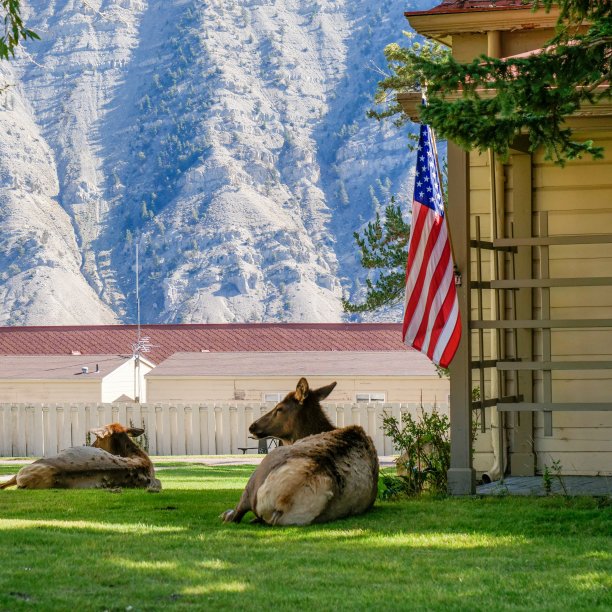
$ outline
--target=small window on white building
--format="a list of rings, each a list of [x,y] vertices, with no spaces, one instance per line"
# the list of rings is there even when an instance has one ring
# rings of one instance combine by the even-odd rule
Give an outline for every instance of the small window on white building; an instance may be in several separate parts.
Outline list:
[[[267,392],[263,394],[263,401],[266,402],[272,402],[277,403],[281,401],[284,397],[286,393],[278,392]]]
[[[361,392],[356,394],[356,402],[386,402],[386,394],[383,392]]]

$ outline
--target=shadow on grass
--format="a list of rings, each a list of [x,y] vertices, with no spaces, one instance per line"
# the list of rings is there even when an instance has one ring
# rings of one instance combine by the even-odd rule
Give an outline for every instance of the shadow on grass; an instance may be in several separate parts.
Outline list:
[[[227,609],[353,609],[383,610],[452,608],[457,609],[547,608],[604,609],[612,605],[610,590],[612,508],[598,507],[597,500],[531,499],[515,498],[419,499],[379,503],[367,514],[323,525],[281,528],[249,524],[248,520],[238,525],[221,523],[217,515],[236,504],[253,466],[218,467],[193,466],[160,472],[165,488],[159,495],[133,490],[115,494],[102,491],[0,491],[0,564],[0,609],[21,610],[36,605],[45,610],[76,608],[92,610]]]

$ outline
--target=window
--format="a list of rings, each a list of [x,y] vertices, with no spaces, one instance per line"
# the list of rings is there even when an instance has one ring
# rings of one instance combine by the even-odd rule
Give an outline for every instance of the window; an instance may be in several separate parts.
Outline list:
[[[386,402],[386,396],[384,392],[362,392],[356,394],[356,402]]]
[[[280,392],[267,392],[263,394],[263,401],[266,402],[270,402],[277,403],[281,401],[284,397],[286,393]]]

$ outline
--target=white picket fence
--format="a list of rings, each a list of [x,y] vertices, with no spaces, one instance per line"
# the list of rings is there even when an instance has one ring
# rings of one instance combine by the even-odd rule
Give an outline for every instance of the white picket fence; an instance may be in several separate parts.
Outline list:
[[[153,455],[212,455],[240,453],[239,447],[257,447],[257,441],[248,438],[248,426],[261,415],[269,411],[273,404],[246,402],[224,402],[193,405],[113,404],[82,404],[60,405],[30,404],[0,404],[0,457],[36,457],[53,455],[62,449],[85,444],[89,430],[98,426],[113,422],[145,428],[149,453]],[[401,420],[401,414],[408,412],[414,417],[424,410],[430,413],[434,406],[402,403],[346,403],[331,403],[324,406],[332,422],[339,426],[354,424],[362,425],[374,441],[379,455],[394,455],[393,443],[381,430],[383,413],[390,414]],[[435,405],[439,413],[448,414],[448,405]]]

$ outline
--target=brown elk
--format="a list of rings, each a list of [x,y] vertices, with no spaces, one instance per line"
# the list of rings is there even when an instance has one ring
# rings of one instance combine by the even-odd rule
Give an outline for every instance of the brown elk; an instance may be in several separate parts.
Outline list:
[[[154,467],[148,455],[131,440],[130,436],[136,437],[145,432],[141,428],[127,428],[117,422],[91,431],[97,438],[91,446],[74,447],[63,450],[57,455],[40,459],[24,467],[13,477],[0,485],[0,489],[15,486],[25,489],[67,488],[71,489],[124,487],[131,488],[146,488],[151,491],[161,491],[161,483],[155,476]]]
[[[226,522],[239,522],[247,512],[252,511],[258,520],[273,525],[303,525],[326,522],[350,515],[363,513],[371,508],[376,498],[379,466],[376,450],[371,439],[360,426],[334,427],[321,408],[320,402],[330,394],[336,383],[310,390],[306,378],[300,378],[294,393],[290,393],[269,412],[253,423],[248,430],[257,438],[273,436],[282,440],[283,444],[267,455],[252,475],[236,508],[225,511],[220,517]]]

